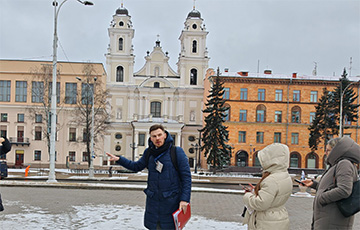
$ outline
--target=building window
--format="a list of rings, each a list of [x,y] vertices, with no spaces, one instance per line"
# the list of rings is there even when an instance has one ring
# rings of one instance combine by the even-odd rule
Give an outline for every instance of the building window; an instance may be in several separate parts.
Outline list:
[[[60,82],[57,82],[56,85],[56,92],[57,104],[61,103],[60,102]],[[52,82],[50,82],[49,85],[49,103],[51,103],[52,87]]]
[[[290,167],[297,168],[299,167],[299,161],[300,163],[299,155],[295,153],[292,153],[290,156]]]
[[[291,144],[297,145],[298,143],[299,145],[299,133],[292,133],[291,136]]]
[[[86,131],[88,130],[85,128],[83,130],[83,142],[87,142],[90,141],[90,133]]]
[[[314,119],[315,121],[316,113],[315,112],[310,112],[310,123],[313,123]]]
[[[119,38],[119,51],[122,51],[123,49],[123,38]]]
[[[275,132],[274,135],[274,143],[281,143],[281,132]]]
[[[34,139],[37,140],[42,140],[42,127],[40,126],[36,126],[35,129],[35,134]]]
[[[240,110],[239,119],[240,122],[246,122],[247,120],[247,110]]]
[[[17,129],[17,141],[22,143],[23,141],[24,143],[24,126],[18,126]]]
[[[94,89],[94,85],[92,84],[90,84],[82,83],[81,100],[82,104],[85,105],[92,105],[92,99],[93,95],[92,94]]]
[[[150,113],[154,116],[152,117],[161,117],[161,102],[151,102],[151,109]]]
[[[24,123],[24,114],[20,113],[22,114],[17,114],[17,122],[22,123]]]
[[[246,88],[241,88],[240,91],[240,100],[247,100],[248,94],[248,89]]]
[[[69,161],[71,162],[75,162],[76,158],[76,154],[75,151],[69,151]]]
[[[124,80],[124,68],[122,66],[118,66],[116,70],[116,82],[123,82]]]
[[[89,158],[88,155],[88,153],[87,152],[83,152],[82,156],[82,160],[83,162],[87,162]]]
[[[7,126],[3,125],[1,125],[0,128],[0,137],[7,137]]]
[[[41,151],[39,150],[35,150],[34,153],[34,161],[41,161]]]
[[[296,102],[300,102],[300,90],[294,90],[293,93],[293,101]]]
[[[11,101],[10,100],[11,86],[11,81],[5,80],[0,80],[0,101],[7,102]]]
[[[76,128],[69,128],[69,141],[76,141]]]
[[[6,113],[1,113],[1,122],[7,122],[8,118],[8,114]]]
[[[197,85],[197,70],[195,69],[191,69],[190,74],[190,85]]]
[[[258,89],[258,100],[261,101],[265,101],[265,89]]]
[[[344,125],[351,125],[351,121],[347,115],[345,115],[344,118]]]
[[[239,131],[238,136],[239,134],[238,138],[238,142],[241,143],[246,143],[246,131]]]
[[[35,103],[41,103],[43,102],[44,94],[44,82],[40,81],[33,81],[32,84],[32,102]]]
[[[256,111],[256,121],[259,122],[265,122],[266,118],[266,107],[263,105],[258,105]]]
[[[154,82],[154,88],[160,88],[160,83],[158,82]]]
[[[301,116],[301,111],[300,107],[296,106],[292,108],[291,113],[291,122],[294,123],[301,123],[300,114]]]
[[[27,82],[25,81],[16,81],[16,92],[15,101],[18,102],[26,102],[27,100]]]
[[[116,133],[115,135],[115,139],[122,139],[122,134],[120,133]]]
[[[192,45],[192,53],[196,53],[197,51],[197,41],[195,40],[193,40]]]
[[[310,102],[312,102],[316,103],[317,102],[318,92],[316,91],[311,91],[310,100]]]
[[[141,146],[145,146],[145,134],[143,133],[139,133],[138,140],[138,145]]]
[[[282,98],[283,90],[275,90],[275,101],[282,101],[283,99]]]
[[[230,117],[231,107],[227,104],[225,104],[224,107],[228,109],[224,112],[225,115],[224,120],[226,121],[230,121]]]
[[[224,88],[224,90],[223,99],[224,99],[228,100],[229,98],[230,92],[230,88]]]
[[[35,117],[35,123],[42,123],[42,114],[36,114]]]
[[[256,135],[256,143],[260,143],[260,144],[264,143],[264,132],[257,132]]]
[[[275,122],[277,123],[281,123],[282,121],[282,111],[275,111]]]
[[[316,168],[316,163],[317,159],[316,155],[312,154],[314,153],[309,153],[307,156],[307,168]]]
[[[65,103],[68,104],[76,104],[77,102],[77,83],[66,83],[65,98]]]

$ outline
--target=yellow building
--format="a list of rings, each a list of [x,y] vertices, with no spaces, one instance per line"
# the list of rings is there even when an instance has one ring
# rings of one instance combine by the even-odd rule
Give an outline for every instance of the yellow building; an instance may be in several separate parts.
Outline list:
[[[49,167],[49,158],[46,134],[47,124],[46,119],[47,115],[46,110],[49,106],[48,96],[52,78],[52,63],[47,61],[2,60],[0,60],[0,135],[8,137],[13,146],[11,150],[1,161],[5,159],[10,167],[13,166],[19,167],[29,165],[33,167]],[[56,168],[64,168],[67,162],[75,167],[87,167],[86,145],[83,140],[84,136],[84,128],[74,121],[74,116],[79,116],[76,109],[77,103],[85,89],[84,82],[87,76],[84,72],[84,67],[90,65],[93,67],[93,74],[90,78],[97,77],[95,90],[105,89],[106,75],[103,65],[100,63],[88,63],[58,62],[58,79],[57,84],[59,89],[58,93],[57,118],[56,161]],[[95,146],[95,153],[97,156],[94,161],[95,166],[102,165],[102,157],[104,154],[102,137],[98,137]],[[81,82],[75,78],[80,77],[83,81]]]
[[[224,83],[226,106],[230,108],[224,125],[228,127],[229,133],[229,144],[233,147],[231,165],[244,167],[249,166],[260,166],[257,157],[257,152],[272,143],[277,142],[288,145],[290,150],[290,167],[299,168],[324,168],[324,143],[320,143],[320,147],[316,152],[312,152],[308,145],[309,136],[309,132],[308,128],[315,117],[316,106],[323,93],[323,87],[331,91],[338,86],[340,76],[332,77],[306,76],[299,76],[295,73],[287,75],[274,74],[269,70],[265,70],[264,73],[234,72],[223,72],[220,75]],[[344,135],[348,135],[358,143],[360,143],[359,122],[354,123],[345,122],[344,127]],[[359,83],[355,83],[353,88],[357,96],[359,95],[360,87]],[[216,74],[212,68],[207,71],[207,78]],[[208,92],[210,85],[208,81],[205,85],[205,92]],[[359,81],[358,77],[351,77],[350,81]],[[204,159],[202,159],[202,165],[206,164]],[[355,103],[359,104],[359,97]]]

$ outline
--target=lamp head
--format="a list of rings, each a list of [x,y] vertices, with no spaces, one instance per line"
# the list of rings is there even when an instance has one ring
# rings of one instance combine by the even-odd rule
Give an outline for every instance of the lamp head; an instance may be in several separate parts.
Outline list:
[[[97,77],[94,77],[94,81],[98,80],[97,79]]]
[[[76,77],[77,80],[81,81],[81,78],[80,77]]]
[[[87,5],[91,5],[89,6],[94,5],[94,3],[89,1],[84,1],[84,3],[82,4]]]

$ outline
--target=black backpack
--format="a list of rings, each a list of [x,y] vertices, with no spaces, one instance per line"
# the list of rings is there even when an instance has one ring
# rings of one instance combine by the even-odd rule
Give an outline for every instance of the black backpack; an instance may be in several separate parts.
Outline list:
[[[172,163],[175,168],[178,173],[179,171],[178,165],[177,163],[176,146],[172,145],[170,150],[170,154]],[[148,150],[145,154],[146,154],[146,167],[148,167],[148,165],[150,154]]]

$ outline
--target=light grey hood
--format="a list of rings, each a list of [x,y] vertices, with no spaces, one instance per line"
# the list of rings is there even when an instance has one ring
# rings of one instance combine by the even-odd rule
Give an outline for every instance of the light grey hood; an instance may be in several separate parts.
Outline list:
[[[343,159],[347,159],[355,163],[359,163],[360,161],[360,146],[353,140],[349,137],[344,135],[331,151],[328,156],[327,159],[327,163],[331,165],[331,166],[335,164],[339,161]]]

